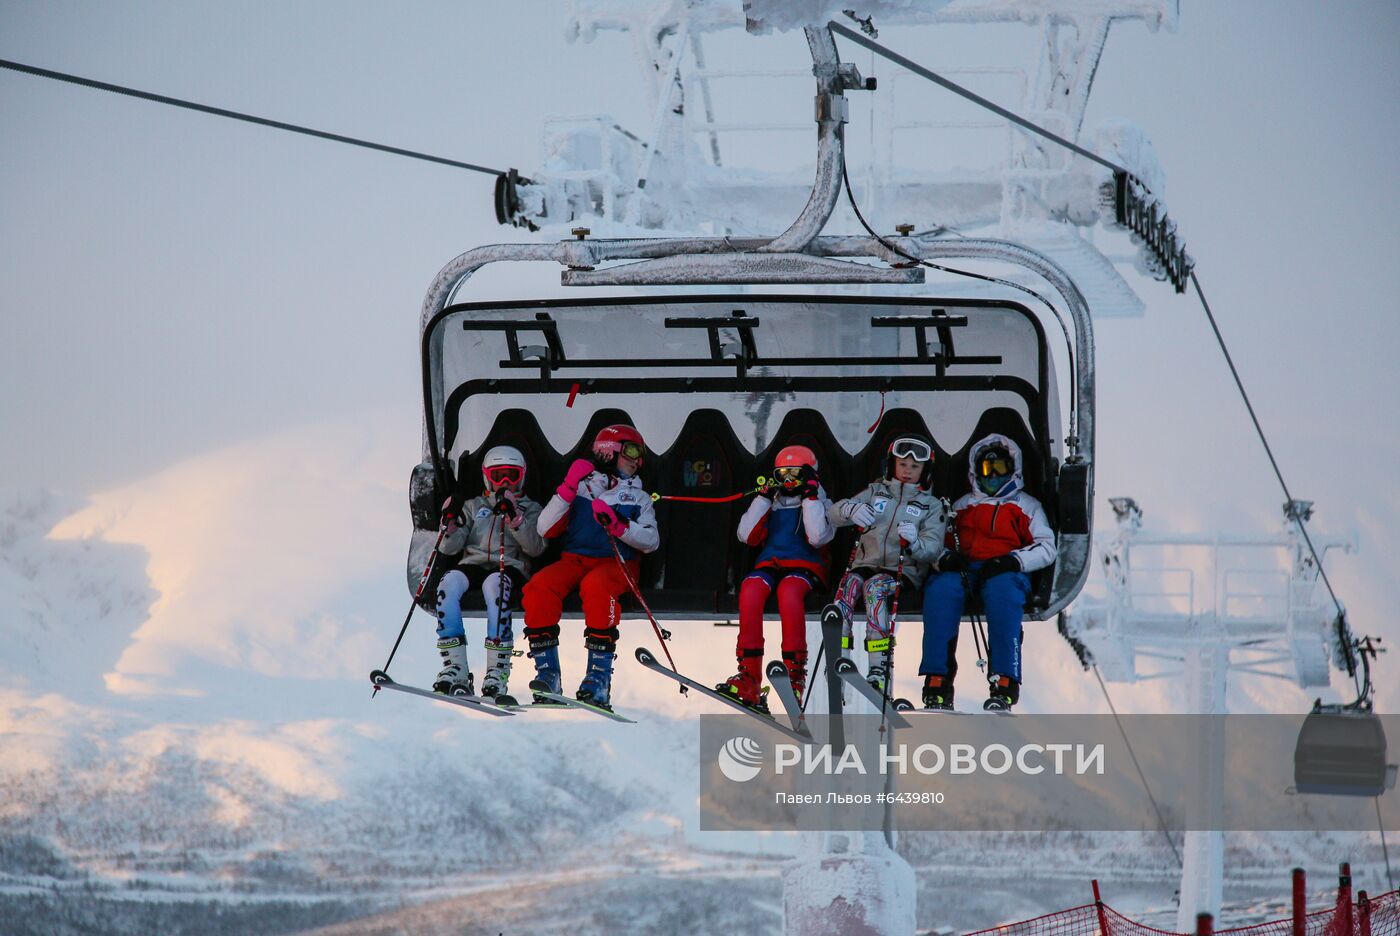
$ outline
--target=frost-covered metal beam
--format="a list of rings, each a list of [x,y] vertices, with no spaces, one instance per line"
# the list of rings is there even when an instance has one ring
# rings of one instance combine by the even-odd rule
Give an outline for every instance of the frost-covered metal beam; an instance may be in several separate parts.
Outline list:
[[[763,252],[788,253],[802,251],[823,229],[833,212],[841,191],[844,159],[844,127],[848,113],[848,105],[843,93],[845,88],[833,36],[828,28],[808,26],[805,30],[813,61],[813,70],[817,80],[817,91],[815,103],[818,132],[818,148],[816,172],[810,197],[802,212],[788,229],[759,250]]]

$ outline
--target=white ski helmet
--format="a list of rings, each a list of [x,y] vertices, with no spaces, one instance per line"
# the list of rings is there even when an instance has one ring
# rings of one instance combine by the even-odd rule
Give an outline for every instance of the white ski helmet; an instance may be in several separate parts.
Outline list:
[[[500,445],[493,447],[485,453],[482,464],[483,481],[487,490],[494,492],[506,487],[516,491],[521,490],[525,479],[526,463],[523,454],[517,449],[511,446]]]

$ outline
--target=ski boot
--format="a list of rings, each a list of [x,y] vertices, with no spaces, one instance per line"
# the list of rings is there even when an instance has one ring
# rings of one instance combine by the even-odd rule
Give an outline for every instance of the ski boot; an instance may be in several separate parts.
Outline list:
[[[738,672],[726,681],[716,686],[716,691],[731,697],[742,704],[766,715],[771,714],[767,704],[767,690],[762,685],[762,649],[738,652]]]
[[[613,711],[610,702],[610,685],[612,677],[615,645],[612,641],[586,640],[587,656],[587,672],[580,684],[575,697],[580,701],[608,711]]]
[[[805,691],[807,672],[806,666],[807,658],[807,651],[782,651],[782,660],[788,672],[789,680],[795,697],[800,707]]]
[[[1019,698],[1019,683],[1012,677],[992,675],[989,679],[989,696],[983,706],[984,710],[998,712],[1009,711]]]
[[[487,637],[484,644],[487,658],[487,669],[483,679],[481,695],[487,698],[508,699],[508,684],[512,666],[513,642],[509,641],[496,642]]]
[[[464,637],[440,638],[437,643],[438,651],[444,663],[432,686],[434,692],[446,695],[474,696],[473,677],[469,669]]]
[[[894,644],[894,637],[877,637],[865,639],[865,647],[868,653],[869,665],[867,673],[867,682],[882,696],[888,696],[892,651]]]
[[[559,694],[562,688],[562,681],[558,653],[558,635],[531,639],[529,655],[536,667],[536,676],[530,683],[530,688],[534,693],[533,700],[536,705],[561,705],[565,704],[539,694],[543,691]]]
[[[953,710],[954,687],[951,679],[942,675],[926,675],[922,696],[925,709],[951,711]]]

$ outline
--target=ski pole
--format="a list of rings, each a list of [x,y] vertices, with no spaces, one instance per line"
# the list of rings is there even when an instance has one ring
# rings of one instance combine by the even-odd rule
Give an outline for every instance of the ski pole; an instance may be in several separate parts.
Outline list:
[[[621,556],[616,537],[608,533],[608,538],[618,565],[632,593],[640,603],[661,643],[662,648],[673,671],[679,672],[666,642],[672,637],[669,630],[661,628],[645,599],[627,569],[625,562]],[[681,685],[679,694],[688,695],[688,687]]]
[[[418,602],[429,580],[439,554],[438,549],[447,532],[447,524],[444,523],[433,546],[430,558],[423,572],[403,623],[389,655],[381,671],[386,673],[399,647]],[[380,688],[376,683],[372,693],[372,699],[376,696]]]
[[[902,537],[899,541],[899,554],[894,589],[891,601],[891,610],[889,626],[889,637],[888,658],[882,692],[881,727],[881,733],[886,729],[885,720],[889,704],[889,691],[893,676],[893,661],[894,635],[896,626],[905,557],[905,545]]]
[[[819,642],[819,650],[811,670],[813,674],[819,672],[825,647],[825,640]],[[813,693],[809,691],[804,693],[799,710],[800,714],[805,715],[805,711],[808,703]]]
[[[978,656],[977,664],[979,669],[985,671],[987,662],[983,647],[987,646],[984,635],[981,631],[980,615],[971,614],[970,618],[973,625],[974,639]],[[957,529],[957,516],[955,512],[951,518],[951,534],[953,539],[955,552],[961,555],[960,538]],[[967,569],[965,567],[959,571],[965,598],[972,597]],[[946,499],[942,502],[948,507]]]

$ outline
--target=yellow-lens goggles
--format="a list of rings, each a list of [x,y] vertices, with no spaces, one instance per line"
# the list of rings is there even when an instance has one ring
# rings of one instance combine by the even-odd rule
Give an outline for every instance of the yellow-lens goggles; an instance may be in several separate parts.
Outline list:
[[[978,462],[978,474],[983,477],[1000,477],[1010,475],[1014,469],[1014,465],[1010,459],[1002,458],[984,458]]]

